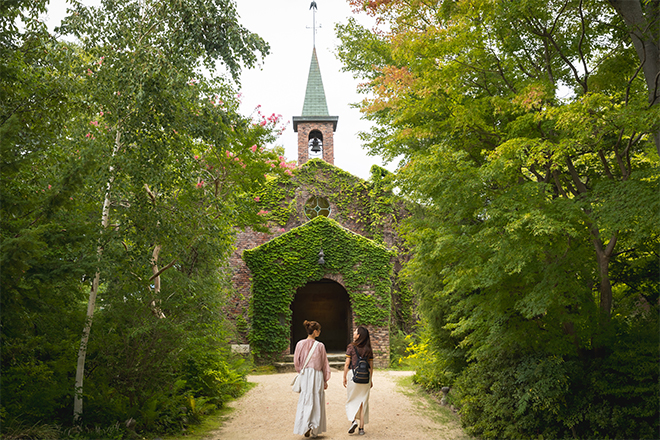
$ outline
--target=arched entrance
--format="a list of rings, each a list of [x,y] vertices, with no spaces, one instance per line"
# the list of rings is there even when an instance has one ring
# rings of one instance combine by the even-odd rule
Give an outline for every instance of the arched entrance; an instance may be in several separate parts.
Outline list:
[[[305,320],[313,320],[319,322],[323,328],[319,341],[324,343],[328,352],[343,352],[350,341],[349,336],[351,325],[350,319],[351,315],[348,293],[341,284],[329,279],[322,280],[309,283],[297,290],[295,298],[291,305],[292,312],[291,349],[292,354],[296,344],[299,340],[308,337],[303,324]]]

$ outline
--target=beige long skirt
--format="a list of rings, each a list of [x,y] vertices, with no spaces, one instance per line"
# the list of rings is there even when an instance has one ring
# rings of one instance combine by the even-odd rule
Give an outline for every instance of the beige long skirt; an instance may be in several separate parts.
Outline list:
[[[347,390],[346,413],[348,420],[351,421],[355,420],[361,404],[362,404],[364,410],[363,415],[365,425],[369,420],[369,399],[371,384],[359,384],[352,381],[353,374],[350,368],[347,375]]]
[[[325,385],[323,372],[307,367],[300,376],[301,384],[301,392],[299,397],[295,419],[294,430],[294,434],[304,435],[309,429],[314,434],[319,434],[327,431],[326,422],[326,412],[324,384]]]

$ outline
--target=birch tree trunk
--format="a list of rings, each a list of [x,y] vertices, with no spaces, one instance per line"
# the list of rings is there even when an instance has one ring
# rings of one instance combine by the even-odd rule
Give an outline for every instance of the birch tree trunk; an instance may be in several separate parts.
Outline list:
[[[83,385],[87,347],[91,330],[100,280],[100,268],[97,268],[92,284],[89,297],[85,324],[82,335],[77,362],[74,395],[74,425],[80,423],[83,411]],[[102,230],[106,229],[109,223],[110,198],[112,186],[114,180],[113,169],[111,165],[110,170],[111,175],[108,180],[106,190],[105,197],[102,209]],[[120,132],[117,131],[114,148],[111,157],[115,156],[120,146]],[[97,248],[97,257],[100,264],[103,252],[103,248],[99,245]]]
[[[151,308],[154,315],[162,319],[166,317],[159,306],[159,300],[157,299],[161,289],[161,285],[160,274],[172,266],[174,262],[167,266],[161,270],[159,270],[158,265],[159,256],[161,249],[161,245],[157,244],[154,248],[152,255],[151,265],[152,265],[152,275],[148,282],[154,281],[154,288],[148,287],[154,292],[154,298],[150,301],[149,305]],[[156,196],[145,182],[144,187],[155,207],[156,204]]]
[[[158,261],[159,255],[161,249],[161,245],[156,245],[153,251],[152,256],[152,271],[153,275],[149,281],[153,280],[154,284],[154,299],[150,302],[150,306],[154,315],[161,319],[166,318],[165,314],[164,314],[159,306],[158,294],[160,293],[161,288],[160,275],[163,271],[159,271],[158,265]]]

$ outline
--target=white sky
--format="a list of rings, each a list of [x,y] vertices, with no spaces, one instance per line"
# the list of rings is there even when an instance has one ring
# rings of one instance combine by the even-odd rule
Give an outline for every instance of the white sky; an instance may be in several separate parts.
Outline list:
[[[242,78],[244,113],[249,112],[258,104],[262,104],[262,114],[282,114],[285,122],[295,116],[301,116],[313,46],[311,0],[238,0],[238,9],[243,25],[263,38],[271,45],[271,54],[266,59],[262,70],[245,71]],[[351,74],[341,72],[341,63],[334,54],[339,43],[334,30],[335,22],[346,23],[352,12],[346,0],[316,0],[317,5],[316,20],[317,25],[316,44],[317,55],[330,115],[339,117],[334,139],[335,165],[355,175],[366,179],[373,164],[383,165],[380,157],[367,156],[357,136],[358,131],[368,131],[370,123],[360,119],[361,114],[357,109],[351,108],[349,104],[361,101],[363,96],[356,93],[358,81],[353,79]],[[297,159],[297,136],[290,123],[279,142],[286,148],[286,156],[290,159]],[[393,170],[394,164],[386,167]]]
[[[311,0],[236,0],[241,24],[251,31],[257,33],[270,44],[271,50],[260,69],[244,70],[241,78],[242,90],[242,113],[250,115],[259,104],[263,115],[282,114],[284,122],[292,120],[292,116],[301,116],[312,51],[312,12],[310,8]],[[318,8],[316,15],[317,32],[316,37],[316,49],[330,115],[339,117],[334,139],[335,165],[356,176],[366,179],[373,164],[384,166],[380,157],[367,156],[357,136],[358,131],[368,131],[370,123],[360,119],[360,112],[350,107],[351,103],[360,102],[363,96],[356,93],[358,81],[353,79],[350,73],[341,73],[341,64],[334,54],[339,41],[335,36],[334,27],[336,22],[345,23],[352,14],[350,6],[345,0],[316,0]],[[297,136],[290,122],[276,144],[284,146],[288,160],[297,160]],[[52,29],[65,16],[66,0],[52,0],[49,9],[49,23]],[[98,5],[100,0],[82,0],[86,4]],[[385,167],[393,171],[396,164],[390,164]],[[359,21],[365,23],[366,17],[358,16]]]

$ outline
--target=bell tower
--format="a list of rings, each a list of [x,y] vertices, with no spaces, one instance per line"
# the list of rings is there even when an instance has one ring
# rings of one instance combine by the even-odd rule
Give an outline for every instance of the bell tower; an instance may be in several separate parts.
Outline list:
[[[333,136],[338,120],[338,116],[330,116],[328,111],[327,104],[315,47],[315,40],[308,78],[305,98],[301,116],[294,116],[292,120],[294,132],[298,132],[298,165],[302,165],[311,158],[320,158],[329,163],[334,165],[334,147]],[[314,19],[313,33],[316,32],[315,20],[316,2],[312,2],[310,7],[313,11]]]

